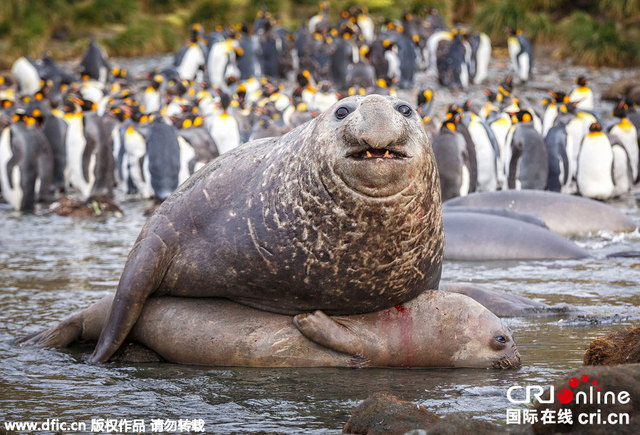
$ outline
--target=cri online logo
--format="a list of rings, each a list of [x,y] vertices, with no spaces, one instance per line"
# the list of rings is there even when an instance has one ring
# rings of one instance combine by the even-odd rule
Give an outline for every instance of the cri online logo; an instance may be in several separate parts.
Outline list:
[[[584,384],[590,384],[588,390],[575,393],[569,388],[562,388],[556,394],[553,386],[549,386],[550,394],[549,399],[542,399],[544,387],[536,385],[522,386],[512,386],[507,391],[507,398],[512,403],[519,404],[530,403],[532,398],[536,399],[540,404],[554,403],[556,396],[558,401],[563,404],[568,404],[575,400],[575,404],[628,404],[630,401],[630,394],[626,391],[621,391],[617,393],[610,391],[603,393],[598,385],[598,381],[594,379],[590,380],[587,375],[583,375],[580,379],[574,377],[569,380],[569,386],[574,389],[580,385],[580,381]],[[524,390],[524,398],[513,397],[514,392]]]

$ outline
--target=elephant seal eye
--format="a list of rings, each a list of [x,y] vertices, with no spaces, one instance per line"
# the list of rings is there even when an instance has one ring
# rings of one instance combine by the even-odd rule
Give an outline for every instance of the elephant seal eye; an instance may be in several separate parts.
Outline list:
[[[404,116],[407,117],[411,116],[412,112],[412,109],[407,105],[403,105],[405,104],[398,106],[397,110]]]
[[[504,336],[500,335],[494,337],[495,340],[502,344],[506,344],[506,338]]]
[[[340,119],[344,119],[350,112],[350,110],[346,107],[342,106],[337,109],[335,113],[336,118],[342,120]]]

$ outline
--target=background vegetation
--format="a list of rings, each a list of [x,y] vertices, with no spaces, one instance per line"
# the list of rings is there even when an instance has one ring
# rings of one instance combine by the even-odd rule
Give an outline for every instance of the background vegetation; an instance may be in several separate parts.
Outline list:
[[[83,52],[92,36],[97,38],[111,56],[128,56],[169,52],[176,50],[185,41],[190,23],[201,22],[208,31],[216,24],[251,23],[260,9],[264,8],[280,18],[285,26],[294,29],[318,10],[318,0],[20,0],[3,0],[0,9],[0,68],[8,68],[17,57],[24,55],[39,57],[46,48],[57,59],[76,57]],[[640,0],[531,0],[526,2],[510,0],[330,0],[330,10],[335,17],[343,9],[356,5],[367,6],[374,16],[398,19],[407,9],[419,15],[435,7],[450,25],[464,25],[489,33],[495,46],[506,45],[506,26],[521,28],[535,43],[551,45],[559,55],[572,57],[573,62],[590,65],[628,66],[640,65]]]

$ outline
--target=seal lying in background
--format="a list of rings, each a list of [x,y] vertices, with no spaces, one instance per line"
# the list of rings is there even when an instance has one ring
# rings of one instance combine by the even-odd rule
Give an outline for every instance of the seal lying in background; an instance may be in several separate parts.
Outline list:
[[[410,302],[374,313],[336,317],[329,317],[321,311],[291,317],[253,309],[224,299],[209,298],[205,299],[162,297],[148,299],[128,338],[149,348],[170,362],[218,366],[286,367],[479,367],[510,368],[520,366],[520,356],[510,333],[496,316],[471,298],[455,293],[434,290],[424,292]],[[21,340],[23,344],[63,347],[80,340],[96,341],[104,324],[113,296],[108,296],[50,329]]]
[[[509,190],[503,191],[474,193],[464,197],[459,197],[446,201],[443,205],[445,209],[463,206],[469,211],[468,207],[489,208],[496,209],[503,208],[512,211],[534,215],[541,219],[550,230],[564,236],[575,236],[586,235],[600,231],[623,232],[633,232],[637,227],[631,219],[619,210],[606,204],[587,198],[553,192],[530,190]]]
[[[512,260],[553,260],[585,258],[592,256],[589,252],[562,236],[539,226],[516,219],[473,211],[456,212],[458,207],[449,207],[444,209],[443,216],[446,238],[444,256],[444,260],[475,261]]]
[[[119,348],[138,318],[149,296],[223,297],[254,308],[282,314],[293,314],[320,309],[330,314],[353,314],[377,311],[409,301],[426,289],[436,289],[440,279],[444,241],[438,176],[433,155],[419,116],[403,101],[390,97],[374,95],[342,99],[320,116],[280,137],[252,141],[214,160],[181,185],[147,221],[127,259],[108,319],[89,362],[105,362]]]

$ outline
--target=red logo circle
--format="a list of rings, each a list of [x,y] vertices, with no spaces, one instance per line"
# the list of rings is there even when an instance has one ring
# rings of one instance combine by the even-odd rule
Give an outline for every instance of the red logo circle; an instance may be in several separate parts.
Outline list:
[[[573,400],[573,392],[567,388],[565,388],[558,391],[558,399],[561,403],[566,404],[567,404]]]

